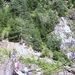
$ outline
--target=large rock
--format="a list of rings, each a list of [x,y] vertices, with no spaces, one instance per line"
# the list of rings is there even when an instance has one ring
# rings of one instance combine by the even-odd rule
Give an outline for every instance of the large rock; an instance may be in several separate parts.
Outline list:
[[[9,60],[4,63],[0,65],[0,74],[3,75],[15,75],[13,74],[14,72],[13,62]]]
[[[65,71],[60,71],[54,74],[55,75],[75,75],[69,72],[64,70]]]
[[[63,49],[70,47],[75,47],[75,39],[73,38],[73,34],[72,29],[71,31],[69,24],[68,26],[68,22],[66,18],[62,17],[58,20],[61,22],[57,25],[56,26],[54,30],[54,33],[58,35],[59,35],[62,40],[61,48],[65,48]]]

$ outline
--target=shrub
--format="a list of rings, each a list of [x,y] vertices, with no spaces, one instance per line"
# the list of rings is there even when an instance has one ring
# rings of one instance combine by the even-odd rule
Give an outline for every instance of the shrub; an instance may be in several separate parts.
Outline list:
[[[72,0],[72,2],[75,8],[75,0]]]
[[[0,13],[0,35],[2,40],[5,36],[6,34],[6,37],[9,31],[9,27],[10,28],[8,24],[8,22],[12,16],[9,11],[9,9],[6,9],[2,10],[1,8]]]
[[[53,54],[53,58],[54,60],[62,62],[64,64],[71,66],[72,63],[70,61],[65,54],[59,51],[58,53],[58,51],[54,51]]]
[[[64,2],[62,1],[64,0],[55,0],[55,2],[53,4],[53,9],[55,9],[58,13],[59,16],[65,16],[65,12],[67,12],[67,8]]]
[[[33,18],[36,24],[36,25],[38,28],[41,34],[42,39],[45,39],[42,41],[46,41],[46,38],[45,38],[47,34],[53,31],[54,29],[54,28],[58,22],[58,18],[54,15],[54,13],[51,9],[48,11],[42,8],[38,8],[34,13],[35,14]]]
[[[27,1],[27,5],[30,11],[31,10],[32,11],[36,9],[38,4],[38,1],[36,0],[31,1],[33,0],[25,0]]]
[[[38,51],[42,51],[42,46],[41,48],[42,42],[42,40],[37,37],[38,38],[34,38],[34,36],[32,41],[33,47],[33,49]]]
[[[47,45],[50,50],[55,51],[53,50],[59,51],[60,49],[61,44],[61,40],[60,37],[53,33],[52,33],[48,35],[47,38]]]
[[[49,49],[45,43],[42,43],[42,53],[40,57],[47,57],[52,58],[53,54],[51,50],[49,50]]]
[[[42,42],[39,31],[31,21],[26,21],[25,24],[22,29],[22,37],[25,39],[27,46],[28,44],[33,46],[34,50],[36,50],[40,51],[41,49],[41,42]]]
[[[17,42],[20,41],[20,30],[18,30],[18,27],[21,23],[16,20],[17,19],[10,18],[9,22],[8,23],[9,27],[10,25],[10,29],[8,37],[9,41]]]
[[[21,38],[25,40],[26,45],[29,45],[27,46],[32,45],[34,49],[35,50],[36,50],[40,51],[41,49],[41,42],[42,42],[39,31],[31,21],[29,20],[24,21],[22,18],[18,18],[12,19],[12,17],[9,21],[9,24],[11,29],[9,33],[9,40],[12,41],[16,42],[21,40]]]
[[[68,4],[67,2],[68,6],[68,8],[71,8],[72,6],[72,0],[68,0]]]
[[[27,4],[26,0],[11,0],[10,6],[8,7],[10,7],[10,11],[18,16],[19,16],[25,19],[26,18],[28,18],[28,12],[27,11],[28,7],[27,9]]]
[[[3,8],[4,4],[4,0],[0,0],[0,8]]]
[[[61,57],[64,58],[62,57],[63,55],[61,52],[55,51],[53,53],[53,59],[56,60],[60,60],[58,61],[62,60]]]

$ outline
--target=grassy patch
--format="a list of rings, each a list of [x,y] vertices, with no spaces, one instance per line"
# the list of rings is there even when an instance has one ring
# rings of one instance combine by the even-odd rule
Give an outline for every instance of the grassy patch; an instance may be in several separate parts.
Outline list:
[[[23,58],[22,56],[18,59],[22,62],[28,64],[35,64],[36,62],[36,60],[33,60],[29,58]]]
[[[25,59],[22,57],[21,56],[19,60],[24,63],[29,64],[35,64],[39,66],[39,67],[43,69],[43,72],[52,74],[52,73],[57,71],[63,68],[61,67],[63,66],[59,66],[59,63],[53,64],[48,63],[43,60],[39,59],[40,60],[36,60],[32,59],[32,60],[29,58]]]
[[[8,57],[9,53],[8,53],[7,49],[3,48],[4,49],[0,49],[0,55]]]
[[[52,75],[52,73],[57,71],[63,68],[62,67],[61,65],[60,67],[58,63],[54,64],[51,64],[44,61],[39,60],[37,63],[38,66],[42,68],[44,72],[49,73],[51,73]]]
[[[9,55],[8,51],[6,50],[8,49],[2,48],[4,49],[0,49],[0,63],[2,63],[6,61]]]

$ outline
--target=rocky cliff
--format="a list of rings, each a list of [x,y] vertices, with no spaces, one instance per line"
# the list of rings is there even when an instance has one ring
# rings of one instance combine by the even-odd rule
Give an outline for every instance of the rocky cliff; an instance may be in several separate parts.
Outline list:
[[[61,48],[65,48],[63,49],[70,47],[75,47],[75,38],[73,38],[74,33],[72,31],[70,27],[67,19],[63,17],[62,16],[59,20],[59,24],[57,25],[56,26],[54,30],[55,34],[59,35],[60,36],[62,41]]]

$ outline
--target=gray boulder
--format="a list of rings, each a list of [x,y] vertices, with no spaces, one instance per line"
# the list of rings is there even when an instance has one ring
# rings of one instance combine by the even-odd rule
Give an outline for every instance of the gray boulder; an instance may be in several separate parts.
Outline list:
[[[0,74],[3,75],[16,75],[14,73],[14,69],[13,62],[9,60],[4,63],[0,65]]]

